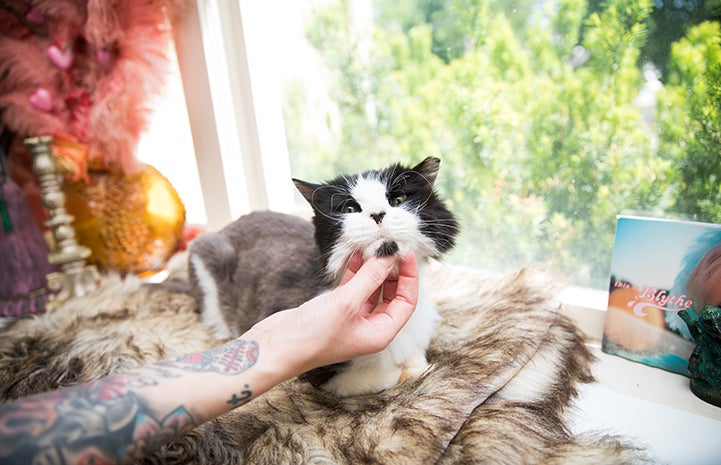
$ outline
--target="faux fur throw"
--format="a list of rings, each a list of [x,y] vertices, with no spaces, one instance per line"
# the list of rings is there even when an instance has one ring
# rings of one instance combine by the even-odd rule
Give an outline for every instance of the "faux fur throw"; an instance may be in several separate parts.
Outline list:
[[[625,443],[621,438],[602,435],[573,437],[564,423],[578,384],[592,381],[589,365],[592,358],[579,331],[551,300],[555,290],[549,275],[527,270],[507,277],[493,277],[439,264],[434,270],[432,287],[443,321],[427,355],[432,367],[422,378],[409,380],[380,394],[339,399],[294,379],[280,384],[257,399],[199,427],[145,459],[141,463],[258,464],[597,464],[648,463],[643,452]],[[0,332],[0,401],[97,378],[126,369],[220,344],[200,322],[191,296],[167,286],[143,286],[136,281],[108,278],[96,293],[69,301],[55,312],[19,321]]]

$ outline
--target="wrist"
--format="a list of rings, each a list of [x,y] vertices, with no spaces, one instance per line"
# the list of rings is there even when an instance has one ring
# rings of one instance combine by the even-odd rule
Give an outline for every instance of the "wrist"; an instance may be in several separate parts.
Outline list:
[[[259,373],[259,378],[269,387],[296,376],[311,368],[309,364],[308,346],[298,339],[297,334],[292,334],[282,324],[285,318],[292,317],[289,313],[294,310],[287,310],[273,315],[258,323],[245,333],[241,338],[257,341],[259,349],[258,360],[253,369]],[[296,328],[293,333],[297,332]]]

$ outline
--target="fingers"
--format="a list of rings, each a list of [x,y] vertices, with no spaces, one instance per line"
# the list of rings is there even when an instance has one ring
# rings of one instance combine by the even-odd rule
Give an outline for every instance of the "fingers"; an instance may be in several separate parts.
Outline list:
[[[341,279],[340,284],[342,286],[353,278],[357,272],[361,267],[363,263],[362,260],[362,256],[360,253],[356,253],[351,256],[345,272]]]
[[[410,253],[400,261],[399,273],[396,281],[387,281],[384,287],[383,301],[389,304],[389,310],[394,311],[398,306],[410,306],[410,313],[414,310],[418,300],[419,284],[417,263],[414,255]],[[404,312],[409,310],[405,307],[401,310]]]
[[[372,257],[365,262],[351,278],[340,288],[345,295],[352,300],[351,305],[358,306],[365,302],[379,289],[386,279],[391,271],[395,261],[395,257]]]
[[[386,336],[385,343],[389,342],[407,322],[415,310],[418,300],[418,271],[415,256],[410,252],[401,261],[397,280],[387,280],[384,285],[384,302],[377,307],[372,313],[368,315],[368,319],[374,321],[378,330],[376,334]]]
[[[399,283],[401,287],[401,299],[408,300],[415,294],[417,294],[417,285],[418,273],[416,260],[413,253],[409,252],[400,262],[398,274],[387,279],[383,287],[383,301],[387,303],[391,302],[397,296]],[[414,285],[416,288],[410,288],[409,284]]]
[[[417,302],[418,296],[418,289],[419,283],[418,268],[415,256],[411,251],[400,261],[399,273],[396,286],[396,297],[413,304],[414,308]]]
[[[380,293],[382,288],[382,301],[388,304],[398,300],[397,305],[406,304],[411,306],[410,311],[414,310],[418,296],[418,270],[414,253],[410,252],[400,260],[397,276],[394,272],[393,277],[389,278],[396,261],[396,257],[372,257],[363,264],[361,255],[356,254],[351,257],[348,268],[341,281],[340,292],[349,300],[348,304],[354,309],[366,302],[372,307],[367,310],[372,311],[379,301]]]

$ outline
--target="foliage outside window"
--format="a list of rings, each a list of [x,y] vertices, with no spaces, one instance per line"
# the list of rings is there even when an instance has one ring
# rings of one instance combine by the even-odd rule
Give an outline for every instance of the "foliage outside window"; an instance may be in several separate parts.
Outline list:
[[[327,93],[334,104],[324,113],[325,131],[309,130],[309,121],[317,121],[319,107],[311,103],[302,82],[287,82],[284,115],[294,176],[314,180],[381,166],[395,160],[415,161],[432,154],[444,159],[437,187],[463,222],[462,238],[450,261],[506,272],[534,263],[545,263],[559,269],[577,285],[607,287],[616,215],[632,212],[721,223],[721,31],[718,19],[721,1],[610,0],[603,2],[562,0],[506,2],[502,0],[409,0],[373,3],[373,23],[365,29],[352,13],[360,2],[341,0],[318,5],[306,26],[306,37],[321,55],[328,72]]]

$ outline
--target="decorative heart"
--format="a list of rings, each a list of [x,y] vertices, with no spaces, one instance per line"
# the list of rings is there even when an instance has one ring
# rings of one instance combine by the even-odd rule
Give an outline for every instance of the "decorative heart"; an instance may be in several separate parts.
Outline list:
[[[39,26],[44,24],[44,18],[41,12],[36,8],[31,8],[26,15],[25,18],[32,24]]]
[[[29,97],[29,101],[32,106],[37,109],[43,111],[48,112],[52,111],[53,107],[54,107],[52,95],[46,88],[40,87]]]
[[[51,62],[56,66],[61,69],[68,69],[72,64],[74,56],[71,50],[61,50],[58,46],[54,45],[49,46],[47,50],[47,55]]]
[[[98,50],[96,53],[96,57],[99,63],[105,68],[109,66],[111,59],[111,55],[109,54],[111,53],[106,50],[102,49],[103,50]]]

